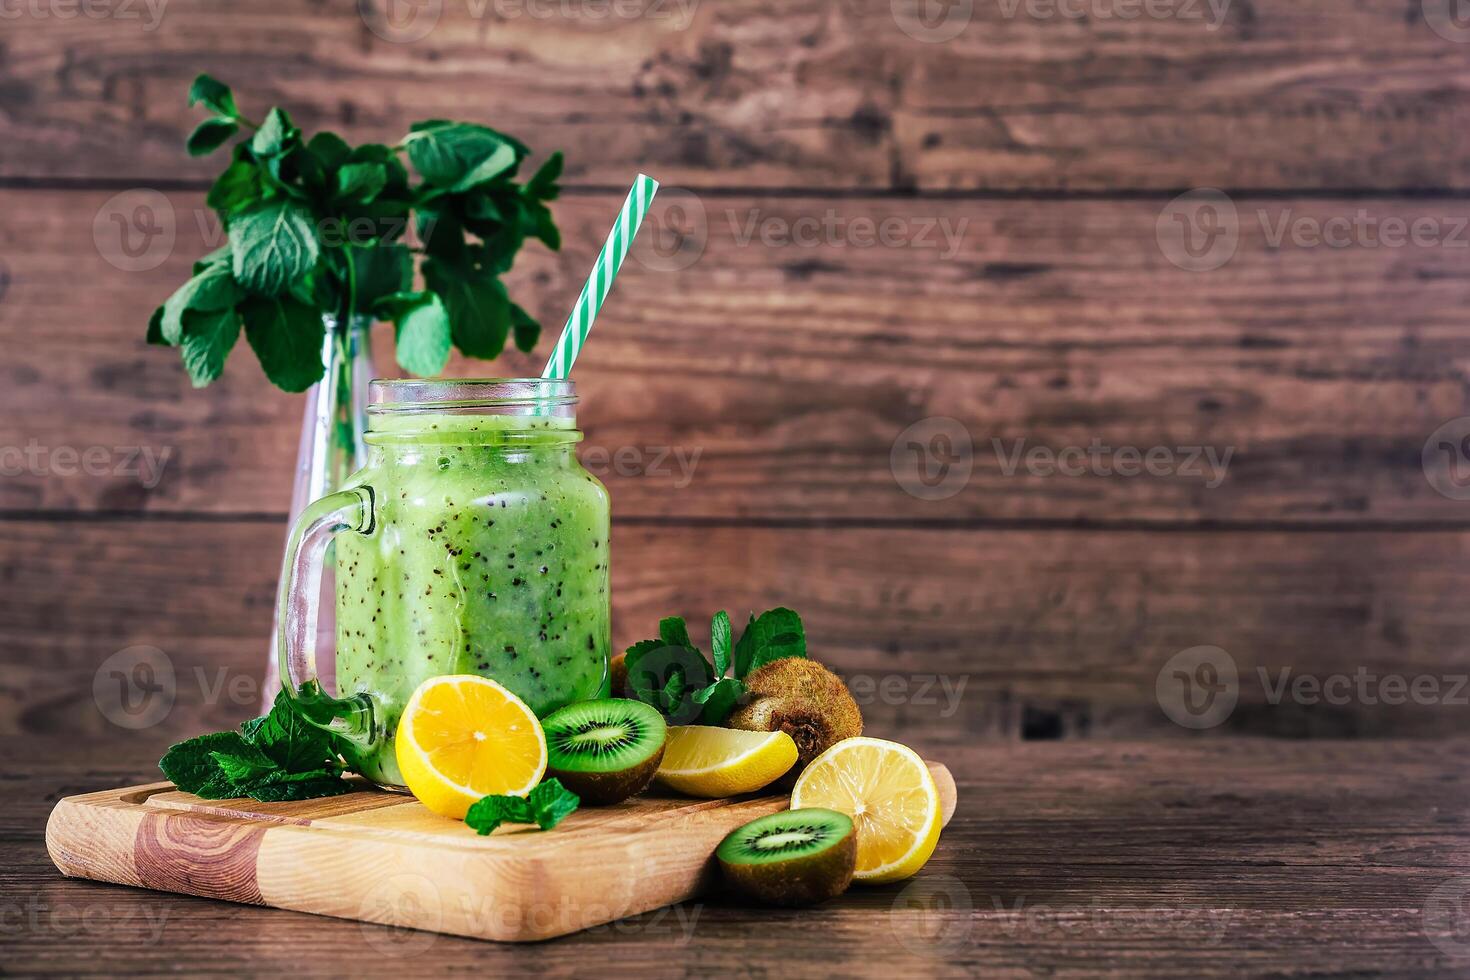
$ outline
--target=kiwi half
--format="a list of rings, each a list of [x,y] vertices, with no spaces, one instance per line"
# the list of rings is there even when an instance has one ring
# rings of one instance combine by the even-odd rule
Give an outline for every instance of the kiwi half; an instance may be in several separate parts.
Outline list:
[[[562,784],[590,804],[608,804],[620,802],[648,787],[662,759],[667,732],[666,723],[657,710],[641,702],[623,699],[603,699],[570,704],[541,719],[548,747],[548,775],[558,778]]]
[[[766,664],[746,676],[747,701],[733,712],[726,721],[727,727],[751,731],[786,731],[798,746],[798,761],[777,786],[789,786],[809,763],[839,741],[862,734],[862,713],[842,680],[821,664],[805,658],[784,658]]]
[[[856,836],[852,820],[841,812],[820,808],[807,808],[780,812],[753,820],[726,836],[715,852],[726,878],[741,892],[769,904],[788,906],[811,905],[842,894],[852,881],[856,862]]]

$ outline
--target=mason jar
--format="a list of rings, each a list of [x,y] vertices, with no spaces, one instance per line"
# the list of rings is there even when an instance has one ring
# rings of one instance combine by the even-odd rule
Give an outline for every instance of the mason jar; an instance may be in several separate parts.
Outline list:
[[[541,716],[569,703],[608,695],[610,642],[609,498],[605,487],[581,466],[573,449],[583,436],[576,428],[574,383],[567,379],[373,381],[369,388],[368,461],[340,490],[309,505],[291,531],[281,583],[279,656],[283,686],[305,718],[346,738],[355,770],[384,787],[403,788],[392,741],[403,706],[420,683],[439,674],[479,674],[503,684]],[[314,654],[317,587],[328,542],[335,542],[336,614],[335,694],[326,691]]]

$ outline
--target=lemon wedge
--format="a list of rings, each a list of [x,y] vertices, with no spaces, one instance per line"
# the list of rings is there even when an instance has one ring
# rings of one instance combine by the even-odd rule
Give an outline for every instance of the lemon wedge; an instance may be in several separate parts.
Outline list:
[[[850,815],[857,829],[857,864],[855,880],[877,883],[900,880],[916,874],[934,852],[943,822],[938,790],[927,766],[914,750],[894,742],[867,737],[852,737],[839,742],[808,764],[793,787],[791,808],[823,807]]]
[[[662,761],[655,777],[659,782],[675,790],[692,796],[716,798],[754,792],[785,774],[796,763],[798,752],[794,739],[784,732],[750,732],[719,727],[691,726],[670,726]]]
[[[471,805],[486,795],[524,796],[540,782],[549,758],[544,733],[536,716],[524,702],[497,682],[477,675],[445,675],[429,679],[417,688],[406,704],[396,734],[396,754],[402,776],[410,791],[433,813],[462,820]]]

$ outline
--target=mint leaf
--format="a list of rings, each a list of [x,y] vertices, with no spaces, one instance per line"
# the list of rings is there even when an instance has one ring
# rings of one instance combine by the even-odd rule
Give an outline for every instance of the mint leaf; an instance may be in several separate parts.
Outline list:
[[[581,800],[576,794],[568,790],[555,778],[544,780],[528,794],[527,799],[534,821],[543,830],[550,830],[578,808]]]
[[[468,254],[464,228],[456,215],[433,208],[421,205],[417,215],[417,226],[425,253],[434,260],[445,274],[470,278],[475,273]],[[425,271],[427,277],[429,268],[426,262]]]
[[[231,249],[235,279],[248,290],[268,296],[276,296],[284,292],[290,284],[313,268],[318,261],[320,250],[311,212],[302,205],[288,201],[275,201],[252,208],[235,216],[229,223],[228,236]]]
[[[324,131],[313,136],[307,144],[306,149],[313,155],[324,170],[329,172],[337,170],[347,162],[353,150],[339,135]]]
[[[298,139],[280,160],[279,177],[289,183],[298,180],[304,188],[305,196],[309,198],[319,198],[325,195],[328,185],[328,174],[314,154],[300,144]]]
[[[321,379],[324,372],[322,353],[325,331],[320,312],[290,296],[276,298],[252,297],[239,308],[245,322],[247,339],[271,382],[288,392],[304,391]]]
[[[146,341],[149,345],[172,346],[164,336],[162,330],[162,325],[165,309],[160,305],[151,315],[147,326]]]
[[[731,657],[732,627],[728,612],[721,610],[712,617],[711,630],[711,640],[714,669],[714,675],[718,678],[723,678],[729,669]]]
[[[339,203],[344,202],[362,204],[370,203],[387,185],[387,172],[384,166],[374,163],[352,163],[343,166],[338,172],[334,200]]]
[[[534,229],[532,234],[553,251],[559,251],[562,243],[560,232],[554,222],[550,210],[538,203],[531,206],[531,213],[534,223]]]
[[[321,728],[311,724],[294,708],[283,690],[278,693],[268,714],[242,725],[242,733],[283,771],[287,773],[311,772],[327,765],[339,770],[331,735]]]
[[[767,663],[784,658],[806,656],[806,643],[802,621],[794,611],[783,606],[762,613],[759,617],[752,616],[735,649],[735,675],[742,678]]]
[[[510,302],[504,286],[498,279],[484,277],[474,269],[464,266],[455,267],[437,258],[429,258],[422,264],[426,285],[441,296],[449,313],[454,344],[468,356],[490,359],[497,357],[503,349],[510,329]]]
[[[193,386],[197,388],[207,386],[222,374],[225,361],[237,341],[240,330],[240,317],[234,308],[216,311],[185,310],[182,319],[182,359]]]
[[[186,152],[193,157],[205,156],[216,150],[238,132],[239,126],[234,120],[220,117],[214,117],[203,121],[192,131],[186,142]]]
[[[535,823],[543,830],[550,830],[579,806],[580,799],[561,785],[555,778],[543,781],[525,797],[498,795],[486,796],[469,807],[464,822],[482,836],[490,834],[503,823]]]
[[[265,158],[279,156],[289,149],[299,136],[299,132],[292,124],[288,114],[278,107],[273,107],[269,112],[265,120],[252,138],[251,149],[258,157]]]
[[[381,244],[368,248],[353,248],[348,251],[353,264],[356,287],[356,309],[369,311],[383,298],[409,290],[412,282],[412,256],[407,246],[400,244]]]
[[[173,745],[160,761],[160,768],[180,789],[210,800],[248,796],[267,802],[304,799],[350,792],[355,787],[339,778],[344,768],[333,749],[332,735],[308,723],[294,709],[283,693],[279,695],[267,715],[245,722],[239,730],[209,734]]]
[[[714,680],[708,663],[699,651],[689,646],[668,645],[664,640],[648,640],[636,644],[627,651],[625,662],[628,673],[628,686],[634,697],[656,708],[677,724],[690,723],[700,712],[700,707],[687,697],[688,693],[709,686]]]
[[[223,116],[238,117],[238,110],[233,95],[229,87],[207,74],[199,74],[191,85],[188,100],[188,106],[202,104],[211,111]]]
[[[631,665],[650,652],[660,649],[665,645],[662,640],[656,639],[637,641],[625,650],[625,665]]]
[[[529,804],[523,798],[498,795],[488,795],[471,805],[463,821],[481,836],[489,835],[504,822],[533,823]]]
[[[555,199],[559,194],[560,189],[556,182],[562,171],[563,161],[561,152],[556,152],[522,188],[525,206],[523,219],[527,227],[522,231],[539,239],[553,251],[561,250],[561,238],[550,211],[543,202]]]
[[[236,785],[252,783],[261,780],[276,770],[276,764],[256,747],[247,742],[244,746],[223,751],[214,751],[210,753],[218,769],[229,782]]]
[[[249,745],[237,730],[203,735],[174,744],[160,760],[159,767],[165,776],[182,791],[196,794],[207,785],[225,779],[213,756],[214,752],[241,754],[249,751]]]
[[[210,208],[229,216],[258,201],[262,193],[259,168],[254,164],[243,161],[235,161],[215,181],[208,193],[206,203]]]
[[[686,721],[691,719],[682,717],[688,712],[691,716],[694,709],[687,706],[685,702],[685,696],[692,687],[684,673],[677,671],[671,671],[666,676],[666,682],[658,693],[661,709],[671,717],[677,716]]]
[[[524,186],[524,193],[529,197],[542,201],[556,199],[560,189],[556,182],[563,172],[564,160],[562,152],[558,151],[553,153]]]
[[[746,691],[744,683],[736,678],[724,678],[692,694],[692,700],[701,706],[700,723],[707,725],[722,725]]]
[[[541,325],[520,306],[513,303],[509,306],[514,336],[514,342],[517,349],[526,353],[533,351],[539,339],[541,332]]]
[[[164,304],[160,327],[161,337],[170,345],[179,345],[183,338],[183,315],[186,310],[220,311],[232,308],[244,295],[227,267],[212,265],[203,269],[184,283]]]
[[[672,646],[694,647],[689,635],[684,617],[669,617],[661,620],[659,624],[659,635],[664,642]]]
[[[192,268],[192,274],[199,275],[210,269],[229,270],[231,266],[231,258],[229,248],[227,244],[203,256],[195,262]]]
[[[420,377],[432,377],[441,373],[447,363],[451,348],[451,325],[446,308],[437,294],[425,292],[396,294],[380,304],[396,325],[396,357],[399,365],[411,373]]]
[[[489,129],[473,124],[432,121],[415,125],[405,141],[410,161],[428,184],[456,191],[463,191],[497,177],[517,163],[516,150]]]
[[[276,783],[264,783],[253,785],[243,794],[262,802],[278,802],[295,801],[340,795],[354,791],[357,787],[338,776],[325,773],[321,775],[312,774],[315,778]]]

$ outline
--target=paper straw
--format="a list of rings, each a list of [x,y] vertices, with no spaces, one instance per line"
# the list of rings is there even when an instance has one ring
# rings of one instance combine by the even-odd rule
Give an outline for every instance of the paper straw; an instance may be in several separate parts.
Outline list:
[[[573,311],[542,374],[546,379],[563,379],[567,378],[635,236],[659,186],[656,180],[640,173],[630,191],[583,288]]]

